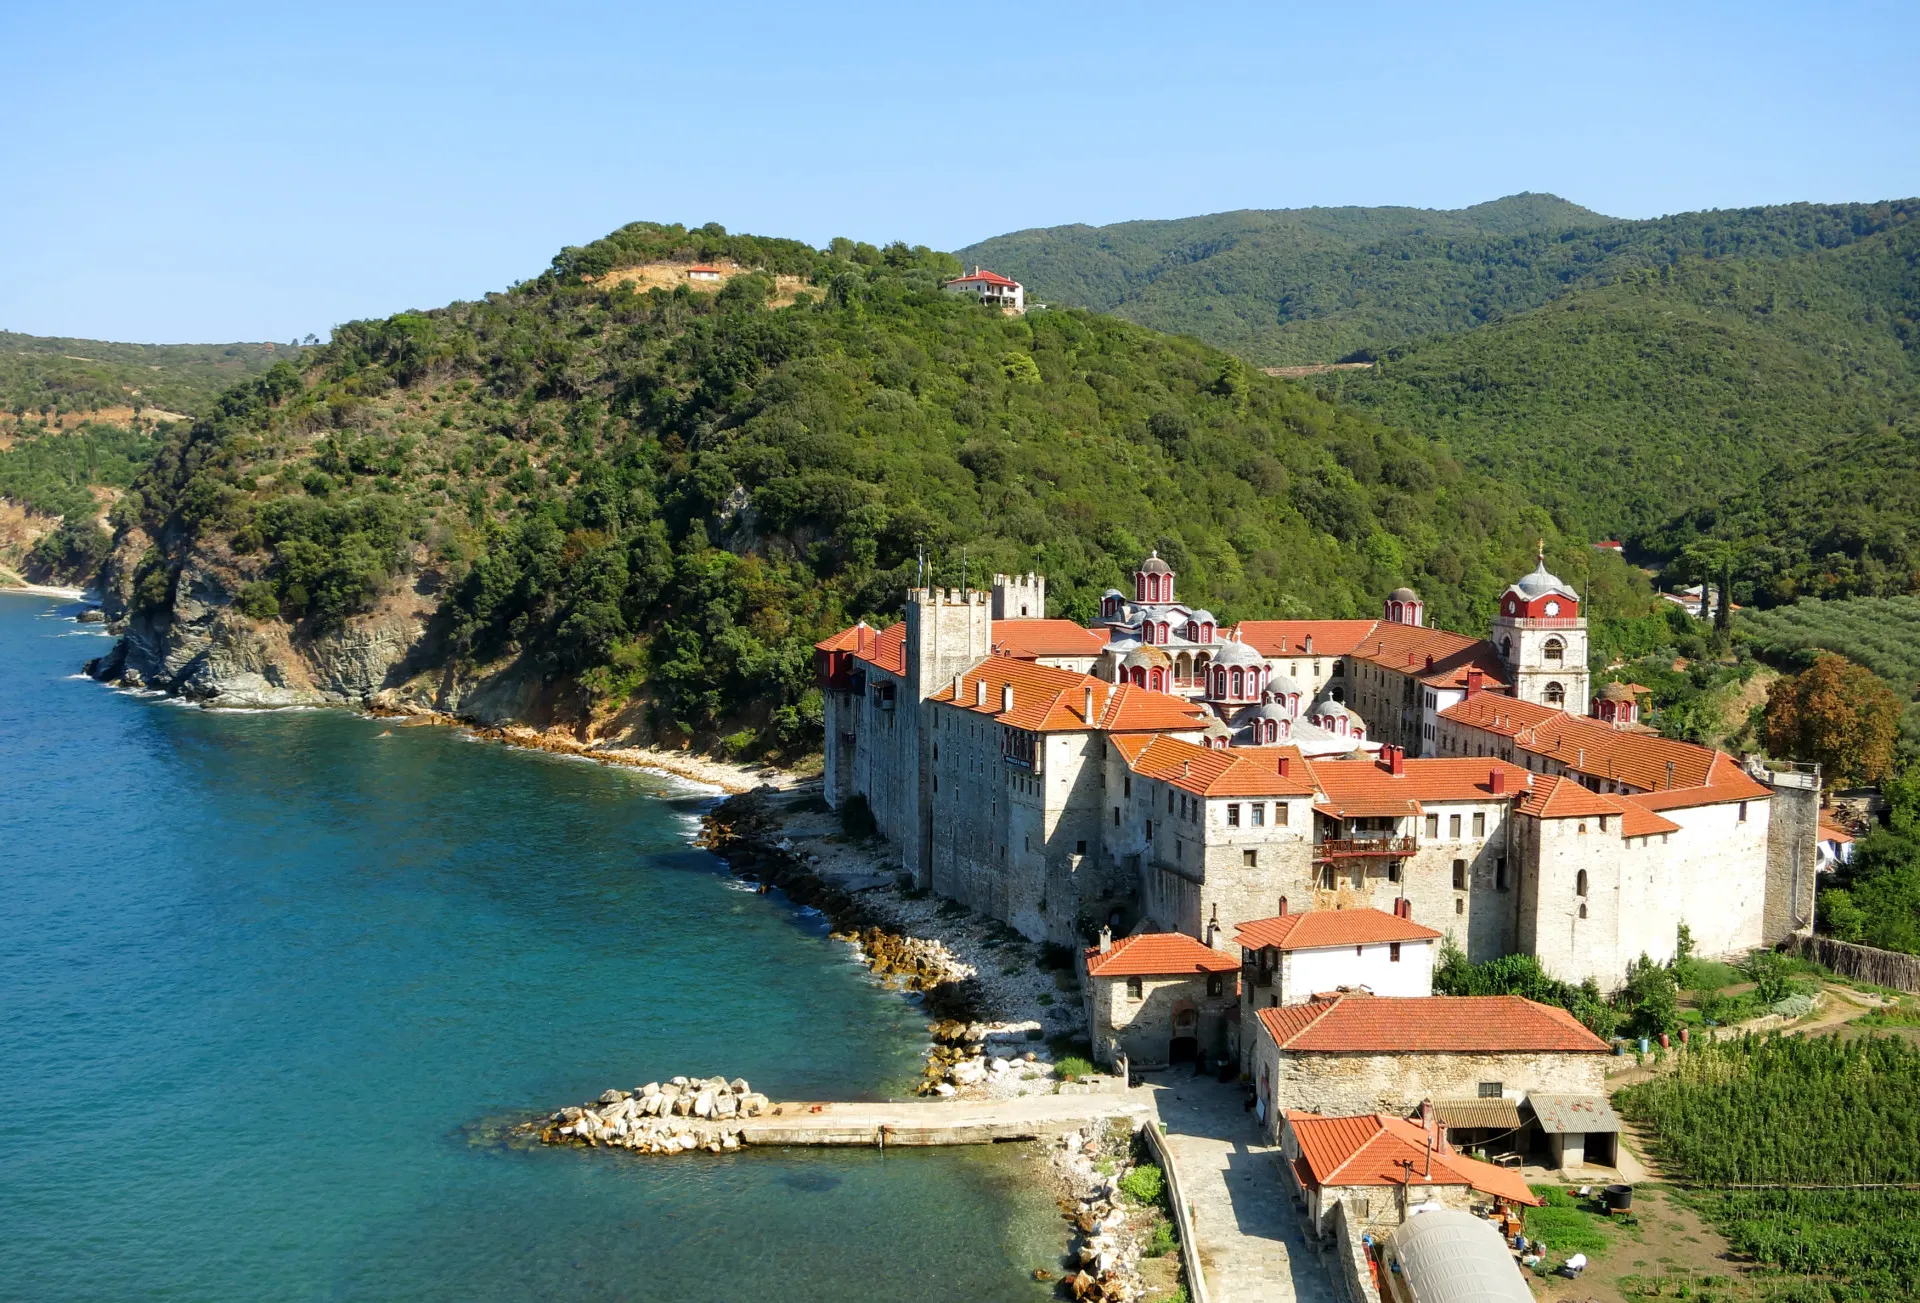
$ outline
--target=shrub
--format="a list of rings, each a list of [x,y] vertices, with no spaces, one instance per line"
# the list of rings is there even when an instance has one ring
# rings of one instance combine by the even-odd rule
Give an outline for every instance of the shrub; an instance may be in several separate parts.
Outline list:
[[[1162,1203],[1166,1189],[1164,1173],[1158,1165],[1151,1163],[1141,1163],[1133,1167],[1119,1182],[1120,1191],[1133,1203],[1145,1206],[1157,1206]]]
[[[1177,1243],[1172,1222],[1163,1220],[1155,1225],[1144,1251],[1144,1256],[1151,1258],[1165,1257],[1175,1251]]]
[[[1054,1065],[1055,1076],[1063,1080],[1072,1080],[1078,1077],[1092,1075],[1095,1070],[1093,1064],[1082,1056],[1070,1055],[1058,1059]]]
[[[255,620],[269,620],[277,617],[279,613],[279,603],[275,587],[271,582],[255,581],[243,585],[237,596],[236,604],[242,613]]]

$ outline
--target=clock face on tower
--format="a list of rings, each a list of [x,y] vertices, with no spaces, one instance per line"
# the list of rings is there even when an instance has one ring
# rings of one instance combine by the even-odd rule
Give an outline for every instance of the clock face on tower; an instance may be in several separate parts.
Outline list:
[[[1548,617],[1554,617],[1559,615],[1561,609],[1560,605],[1557,601],[1549,600],[1544,607],[1545,613]]]

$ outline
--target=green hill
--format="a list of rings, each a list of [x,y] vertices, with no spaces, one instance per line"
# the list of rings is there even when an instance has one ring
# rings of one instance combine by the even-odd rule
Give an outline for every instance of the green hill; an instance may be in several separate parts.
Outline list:
[[[199,413],[225,388],[262,372],[297,349],[269,344],[148,345],[34,336],[0,330],[0,410],[13,420],[0,417],[9,427],[23,417],[90,415],[106,409],[140,407],[191,415]]]
[[[1397,582],[1422,585],[1438,621],[1477,628],[1540,534],[1556,537],[1545,515],[1457,464],[1430,440],[1394,431],[1199,343],[1077,310],[1008,317],[939,290],[955,260],[922,248],[802,244],[639,223],[558,257],[545,275],[474,302],[345,326],[301,368],[285,364],[226,394],[201,422],[172,436],[118,509],[122,547],[152,538],[132,583],[135,612],[164,613],[188,557],[231,557],[241,609],[307,636],[365,608],[404,579],[442,595],[436,637],[455,670],[517,657],[602,709],[639,695],[667,722],[695,734],[746,726],[765,745],[806,745],[818,727],[810,644],[860,614],[889,619],[925,557],[933,582],[981,584],[996,570],[1043,569],[1058,612],[1084,618],[1151,546],[1184,573],[1185,593],[1227,619],[1259,615],[1360,615]],[[741,275],[716,293],[632,289],[595,279],[624,265],[700,258],[803,276],[816,288],[789,308],[769,309],[770,277]],[[1624,616],[1643,610],[1647,591],[1616,560],[1571,547],[1561,554],[1576,574],[1592,566],[1597,602]]]
[[[1553,196],[1523,194],[1452,212],[1401,208],[1327,208],[1236,212],[1173,220],[1035,229],[996,237],[958,251],[961,258],[1021,279],[1035,300],[1110,311],[1161,330],[1194,335],[1265,366],[1318,363],[1382,349],[1428,335],[1465,330],[1546,303],[1574,289],[1689,258],[1778,258],[1845,245],[1910,219],[1920,201],[1823,206],[1806,204],[1681,214],[1648,221],[1625,221],[1602,216]]]
[[[1655,271],[1624,272],[1610,285],[1574,291],[1550,304],[1459,334],[1435,337],[1387,351],[1374,369],[1327,376],[1325,386],[1393,423],[1443,439],[1464,459],[1548,506],[1568,525],[1591,533],[1626,532],[1662,555],[1737,515],[1744,537],[1774,540],[1789,567],[1830,551],[1859,552],[1847,539],[1871,534],[1920,507],[1909,454],[1877,432],[1920,412],[1920,226],[1906,224],[1845,245],[1784,259],[1688,259]],[[1750,489],[1763,489],[1753,503],[1787,504],[1783,483],[1811,474],[1790,511],[1736,505]]]

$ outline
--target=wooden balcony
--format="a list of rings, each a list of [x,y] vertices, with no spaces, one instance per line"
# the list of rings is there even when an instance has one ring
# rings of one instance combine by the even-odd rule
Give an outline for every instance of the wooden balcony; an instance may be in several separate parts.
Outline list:
[[[1351,838],[1325,839],[1315,846],[1314,853],[1316,861],[1328,861],[1358,858],[1403,858],[1415,854],[1418,849],[1418,838],[1411,836],[1372,838]]]

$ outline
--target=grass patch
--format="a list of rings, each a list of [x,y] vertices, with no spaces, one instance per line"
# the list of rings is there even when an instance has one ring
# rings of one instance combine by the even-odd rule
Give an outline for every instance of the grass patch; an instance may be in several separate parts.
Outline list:
[[[1079,1077],[1093,1075],[1095,1071],[1094,1066],[1090,1061],[1080,1056],[1071,1055],[1057,1059],[1054,1064],[1054,1075],[1062,1080],[1073,1080]]]
[[[1143,1256],[1150,1258],[1166,1257],[1177,1249],[1177,1241],[1172,1221],[1162,1220],[1156,1223],[1143,1251]]]
[[[1594,1201],[1582,1201],[1563,1188],[1556,1186],[1534,1186],[1533,1191],[1543,1202],[1541,1207],[1527,1210],[1524,1218],[1525,1234],[1529,1241],[1540,1241],[1554,1254],[1563,1257],[1576,1253],[1596,1256],[1610,1248],[1611,1240],[1599,1230],[1602,1218],[1591,1210],[1599,1205]]]
[[[1691,962],[1689,977],[1693,980],[1690,989],[1702,995],[1711,995],[1727,987],[1740,984],[1749,980],[1738,968],[1722,962],[1709,960],[1696,960]]]

